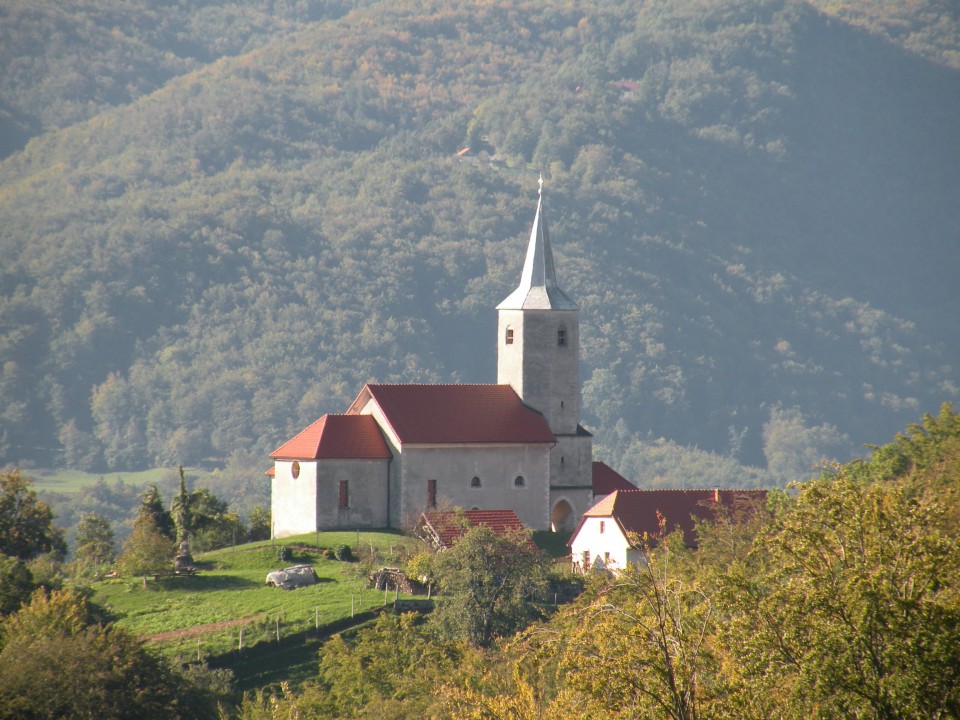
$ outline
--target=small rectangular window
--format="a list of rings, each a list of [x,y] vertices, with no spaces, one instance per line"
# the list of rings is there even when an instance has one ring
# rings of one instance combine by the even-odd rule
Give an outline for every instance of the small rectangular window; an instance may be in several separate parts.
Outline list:
[[[339,508],[345,508],[349,507],[349,488],[348,481],[342,479],[339,483],[339,491],[338,504]]]
[[[507,328],[505,335],[505,344],[509,345],[513,344],[514,338],[514,332],[512,328]]]
[[[603,534],[605,530],[605,521],[601,520],[599,524],[599,534]]]
[[[566,329],[559,329],[557,333],[557,342],[558,346],[566,346]]]
[[[437,479],[428,479],[427,484],[427,506],[432,508],[437,506]]]

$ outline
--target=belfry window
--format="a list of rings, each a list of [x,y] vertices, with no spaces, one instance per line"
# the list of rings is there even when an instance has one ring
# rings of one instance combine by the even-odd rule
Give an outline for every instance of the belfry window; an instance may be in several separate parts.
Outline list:
[[[508,327],[505,332],[505,345],[509,345],[513,344],[514,340],[514,330]]]
[[[340,508],[349,508],[349,481],[345,480],[341,480],[339,483],[338,506]]]
[[[471,480],[471,484],[470,484],[472,488],[480,488],[481,486],[481,481],[479,477],[478,476],[474,476]]]
[[[291,465],[291,475],[294,480],[298,479],[301,470],[299,461],[293,461]]]
[[[525,480],[523,476],[519,475],[515,477],[514,483],[515,487],[524,487],[525,485]]]
[[[565,328],[560,328],[557,332],[557,342],[558,346],[566,346],[567,342],[567,334]]]
[[[427,507],[434,508],[437,504],[437,479],[428,479],[427,484]]]

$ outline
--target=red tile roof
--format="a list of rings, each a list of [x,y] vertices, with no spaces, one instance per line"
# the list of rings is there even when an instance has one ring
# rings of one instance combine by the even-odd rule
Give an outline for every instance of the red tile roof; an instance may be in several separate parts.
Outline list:
[[[514,510],[501,510],[432,511],[423,513],[420,523],[436,543],[442,548],[449,548],[471,528],[481,525],[488,526],[497,536],[526,530]]]
[[[264,474],[269,477],[273,478],[275,475],[275,467],[271,467],[266,470]]]
[[[374,418],[366,415],[328,415],[322,417],[271,453],[270,458],[303,459],[381,459],[393,457]]]
[[[717,503],[730,507],[740,502],[762,502],[766,496],[766,490],[616,490],[584,513],[584,517],[612,517],[624,531],[656,537],[660,535],[658,512],[666,520],[665,530],[669,532],[679,527],[683,532],[687,546],[696,547],[693,516],[705,520],[712,520]]]
[[[367,384],[347,412],[357,414],[371,397],[383,412],[390,427],[402,443],[439,443],[462,444],[514,443],[553,443],[556,439],[543,416],[523,403],[511,386],[505,385],[452,384],[442,385],[407,385]]]
[[[601,461],[594,461],[592,464],[592,474],[593,496],[604,496],[609,494],[616,490],[633,490],[638,488],[625,478]]]

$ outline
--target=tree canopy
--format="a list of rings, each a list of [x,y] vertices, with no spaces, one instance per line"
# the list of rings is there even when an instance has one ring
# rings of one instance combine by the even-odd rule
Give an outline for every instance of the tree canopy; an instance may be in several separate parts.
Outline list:
[[[41,554],[48,553],[65,554],[66,548],[62,532],[53,526],[53,512],[47,504],[38,498],[28,479],[22,475],[19,468],[0,474],[0,553],[27,560]]]
[[[636,537],[644,559],[619,574],[591,573],[582,595],[539,620],[524,619],[480,649],[467,642],[470,619],[462,617],[459,634],[429,641],[433,618],[423,622],[413,615],[380,619],[376,627],[331,640],[321,652],[319,677],[305,692],[250,698],[240,708],[252,719],[308,713],[315,717],[370,717],[540,720],[573,717],[697,720],[765,720],[803,718],[878,720],[960,717],[960,546],[955,522],[960,482],[960,416],[947,404],[938,415],[927,415],[887,445],[875,447],[869,458],[823,470],[819,477],[768,495],[767,512],[735,513],[698,526],[698,550],[689,549],[677,533],[652,544]],[[437,613],[466,616],[471,608],[454,594],[439,600]],[[458,568],[479,548],[466,546]],[[476,587],[488,587],[481,571]]]

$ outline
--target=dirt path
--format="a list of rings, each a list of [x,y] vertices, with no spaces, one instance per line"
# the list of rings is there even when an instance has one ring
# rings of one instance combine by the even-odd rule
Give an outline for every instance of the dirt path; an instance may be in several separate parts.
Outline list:
[[[193,637],[222,630],[228,628],[248,624],[262,620],[267,616],[263,614],[259,614],[245,618],[198,625],[187,628],[149,635],[145,639],[149,642],[163,642]]]

